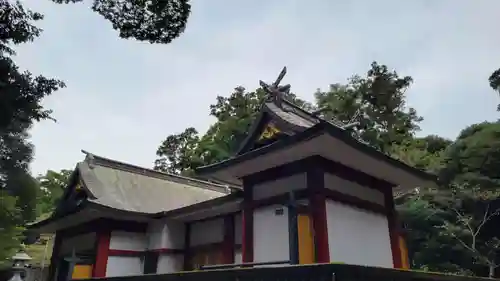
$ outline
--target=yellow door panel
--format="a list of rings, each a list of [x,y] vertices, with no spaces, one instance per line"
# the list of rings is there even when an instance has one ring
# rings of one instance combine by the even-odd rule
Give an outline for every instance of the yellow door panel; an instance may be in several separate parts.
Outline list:
[[[408,248],[407,250],[405,239],[401,236],[399,236],[399,244],[401,256],[401,260],[402,268],[404,269],[408,269],[410,268],[408,252]]]
[[[305,214],[300,214],[298,215],[299,249],[299,264],[313,264],[315,261],[314,245],[312,229],[311,222],[309,215]]]
[[[75,265],[72,274],[72,279],[85,279],[92,278],[92,265],[77,265],[79,264]]]

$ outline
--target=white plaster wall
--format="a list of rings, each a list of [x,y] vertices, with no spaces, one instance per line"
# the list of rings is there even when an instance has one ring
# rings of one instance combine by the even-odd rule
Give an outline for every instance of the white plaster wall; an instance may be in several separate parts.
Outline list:
[[[237,264],[241,264],[242,262],[242,251],[240,250],[235,250],[235,254],[234,263]]]
[[[119,231],[112,231],[111,235],[110,244],[110,249],[124,250],[139,251],[143,251],[147,249],[148,240],[146,234],[142,233],[125,232]]]
[[[143,275],[143,259],[139,257],[114,256],[109,256],[108,260],[106,272],[106,277],[122,276]]]
[[[61,247],[59,254],[60,256],[71,255],[71,254],[74,248],[75,251],[83,251],[92,249],[95,247],[96,235],[94,232],[90,233],[80,235],[65,239],[63,239]]]
[[[185,229],[185,224],[181,222],[174,221],[168,220],[159,220],[149,224],[148,229],[148,249],[184,249]]]
[[[266,182],[258,184],[253,187],[253,198],[256,200],[265,198],[286,193],[290,191],[296,190],[305,189],[307,185],[305,172],[300,174],[295,175],[288,177],[279,179],[275,181]]]
[[[183,269],[183,265],[184,261],[183,256],[182,254],[177,254],[173,255],[160,255],[158,261],[157,273],[159,274],[166,273],[172,273],[180,271],[184,270]]]
[[[382,215],[359,209],[333,201],[327,199],[326,204],[330,258],[332,262],[343,262],[349,264],[384,267],[389,268],[393,268],[392,252],[390,242],[388,223],[387,218]]]
[[[237,214],[236,214],[234,219],[235,233],[235,244],[237,245],[241,245],[242,243],[242,230],[243,226],[242,221],[242,215],[243,214],[239,213]]]
[[[254,262],[280,261],[289,259],[289,248],[288,225],[288,212],[287,208],[279,205],[271,205],[273,206],[268,206],[254,210]],[[283,215],[275,215],[275,211],[278,207],[284,209]]]
[[[191,226],[190,237],[190,245],[194,246],[206,244],[222,242],[224,237],[224,221],[221,217],[217,219],[210,220],[193,223]]]
[[[334,175],[326,173],[324,176],[325,186],[326,188],[340,192],[349,195],[354,196],[367,201],[378,204],[384,206],[384,196],[382,192],[372,188],[360,185],[356,183],[349,181],[343,179]]]

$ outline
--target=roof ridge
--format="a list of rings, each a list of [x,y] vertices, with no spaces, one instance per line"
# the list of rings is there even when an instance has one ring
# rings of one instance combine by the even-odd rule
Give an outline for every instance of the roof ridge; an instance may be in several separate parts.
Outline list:
[[[150,168],[146,168],[132,164],[96,155],[85,150],[81,150],[86,156],[85,161],[89,162],[91,161],[93,165],[98,165],[110,168],[118,169],[124,171],[142,175],[147,176],[154,177],[165,180],[179,181],[186,184],[198,187],[212,190],[217,191],[224,193],[230,193],[230,188],[237,189],[235,186],[225,185],[204,180],[168,173],[155,170]]]
[[[332,120],[327,120],[323,118],[318,115],[314,114],[314,112],[311,112],[304,108],[287,99],[282,100],[290,106],[300,111],[306,115],[310,118],[311,118],[318,122],[327,122],[333,125],[342,129],[347,125],[343,122],[339,120],[335,117],[334,116]]]

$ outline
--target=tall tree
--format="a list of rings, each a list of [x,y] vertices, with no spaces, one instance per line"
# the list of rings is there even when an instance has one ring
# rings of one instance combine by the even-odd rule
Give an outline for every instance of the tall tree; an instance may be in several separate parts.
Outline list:
[[[406,227],[406,240],[412,268],[416,269],[459,274],[472,276],[473,272],[467,264],[471,262],[470,255],[465,254],[453,237],[446,235],[442,235],[443,222],[447,218],[449,211],[438,208],[432,202],[433,196],[432,189],[424,188],[420,188],[417,192],[400,197],[396,199],[397,208],[400,218],[404,223]]]
[[[6,0],[0,0],[0,17],[2,25],[0,29],[0,164],[0,188],[2,204],[0,211],[0,225],[2,225],[2,236],[12,237],[8,243],[0,243],[0,257],[8,257],[17,245],[20,227],[27,221],[34,220],[37,184],[29,174],[28,167],[29,163],[32,159],[33,148],[28,141],[28,130],[34,122],[50,118],[50,111],[43,108],[41,100],[63,86],[61,81],[40,76],[35,76],[28,71],[21,71],[14,61],[15,53],[14,49],[15,45],[30,42],[40,35],[41,30],[33,24],[43,18],[41,14],[25,9],[20,2],[13,2]]]
[[[500,220],[499,216],[500,210],[498,173],[495,168],[500,160],[500,122],[491,123],[486,122],[472,125],[464,129],[453,143],[449,144],[433,137],[430,145],[425,146],[433,150],[437,148],[440,153],[426,154],[417,161],[417,165],[429,156],[437,158],[428,162],[430,171],[438,171],[442,185],[438,188],[423,188],[417,193],[399,202],[399,208],[403,218],[411,230],[409,234],[409,246],[413,253],[414,266],[434,270],[493,277],[499,262],[498,256],[500,243],[496,226]],[[437,163],[437,169],[432,163]],[[408,153],[412,153],[411,148]]]
[[[37,177],[39,184],[40,191],[38,193],[38,209],[41,215],[45,215],[52,212],[55,208],[65,189],[73,170],[64,170],[64,169],[58,172],[52,170],[48,170],[45,175]]]
[[[405,99],[405,91],[411,84],[411,76],[399,77],[395,71],[390,72],[386,66],[372,63],[371,68],[367,73],[366,79],[356,75],[350,80],[348,85],[334,84],[328,92],[316,92],[317,106],[311,104],[299,99],[293,94],[289,94],[286,98],[298,105],[308,109],[317,108],[324,108],[323,117],[328,119],[333,117],[341,121],[348,122],[358,113],[360,125],[355,127],[356,136],[388,154],[393,144],[402,144],[405,140],[410,139],[419,128],[417,123],[422,120],[413,108],[406,108]],[[261,89],[251,92],[246,92],[244,88],[238,86],[229,97],[217,97],[217,103],[210,105],[210,115],[216,118],[216,121],[203,136],[199,136],[192,128],[180,134],[169,136],[160,146],[157,152],[158,159],[155,165],[156,169],[178,173],[188,168],[193,169],[201,165],[209,164],[226,159],[234,153],[239,143],[245,137],[265,98],[265,92]]]
[[[353,76],[346,85],[338,84],[333,84],[327,92],[318,91],[315,95],[318,107],[324,109],[324,117],[328,119],[334,118],[343,122],[349,122],[355,119],[360,123],[353,128],[355,136],[383,152],[390,153],[392,145],[398,145],[413,137],[414,133],[419,130],[418,122],[422,121],[422,117],[418,116],[415,109],[406,106],[406,91],[410,86],[413,80],[408,76],[400,77],[397,72],[389,70],[387,66],[373,62],[365,77],[357,75]]]
[[[119,31],[119,36],[126,39],[133,38],[140,41],[146,41],[152,43],[158,43],[167,44],[179,36],[184,32],[191,9],[190,0],[153,0],[147,1],[125,0],[93,0],[91,9],[102,16],[111,23],[114,29]],[[52,0],[53,2],[61,4],[74,3],[81,2],[85,0]]]
[[[179,174],[184,171],[190,169],[194,162],[196,164],[194,152],[198,145],[199,139],[198,133],[195,128],[189,127],[184,132],[177,134],[169,135],[161,144],[157,150],[156,154],[160,157],[155,162],[154,169],[165,172],[175,174]]]
[[[473,260],[473,263],[465,262],[462,266],[476,272],[479,275],[485,275],[479,266],[487,267],[487,276],[492,278],[495,277],[495,270],[500,264],[500,242],[498,231],[488,231],[487,225],[496,225],[500,220],[500,201],[498,203],[499,191],[490,189],[483,186],[471,186],[468,184],[453,184],[450,189],[442,190],[436,190],[432,200],[436,207],[447,214],[444,218],[442,222],[440,235],[451,237],[463,251],[462,252],[465,261]]]
[[[20,210],[17,206],[16,201],[16,197],[10,195],[7,191],[0,189],[0,241],[3,241],[0,245],[0,268],[7,266],[9,266],[9,260],[13,253],[19,246],[22,239],[22,229],[19,225],[21,218]]]
[[[215,117],[216,121],[208,130],[204,135],[200,136],[195,128],[189,128],[179,134],[174,134],[167,137],[160,145],[156,153],[159,158],[155,162],[155,169],[173,173],[186,173],[192,176],[192,170],[200,166],[217,162],[228,158],[235,153],[240,143],[246,136],[251,125],[258,113],[265,99],[266,93],[260,88],[251,92],[246,91],[244,87],[236,87],[233,92],[229,97],[217,96],[215,104],[210,105],[210,116]],[[300,99],[295,94],[290,93],[286,98],[303,107],[311,107],[311,105]]]
[[[496,91],[500,94],[500,68],[496,70],[490,75],[489,80],[490,87]],[[497,111],[500,111],[500,104],[498,105],[497,106]]]
[[[450,210],[451,214],[450,218],[443,227],[444,231],[455,238],[474,260],[476,264],[488,269],[486,274],[492,278],[500,262],[500,242],[498,232],[494,226],[500,222],[500,175],[497,168],[500,163],[500,122],[485,122],[469,126],[462,131],[455,142],[446,151],[446,167],[439,173],[442,180],[448,188],[439,191],[445,195],[438,197],[437,204],[442,207]]]

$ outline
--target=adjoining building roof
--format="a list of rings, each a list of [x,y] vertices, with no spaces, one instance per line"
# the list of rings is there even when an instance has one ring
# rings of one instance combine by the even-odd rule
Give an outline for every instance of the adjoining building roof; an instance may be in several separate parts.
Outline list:
[[[230,189],[226,186],[214,183],[161,172],[140,167],[95,155],[84,151],[87,155],[85,161],[78,163],[77,167],[82,184],[89,193],[88,201],[97,204],[119,210],[149,214],[169,211],[224,196],[230,193]]]
[[[68,183],[61,201],[55,211],[48,218],[29,224],[29,229],[41,233],[52,233],[58,229],[63,229],[79,223],[96,219],[101,217],[122,218],[144,221],[174,214],[178,216],[184,212],[188,212],[223,202],[239,199],[240,188],[233,186],[161,172],[94,155],[83,150],[86,155],[85,161],[78,163]]]

